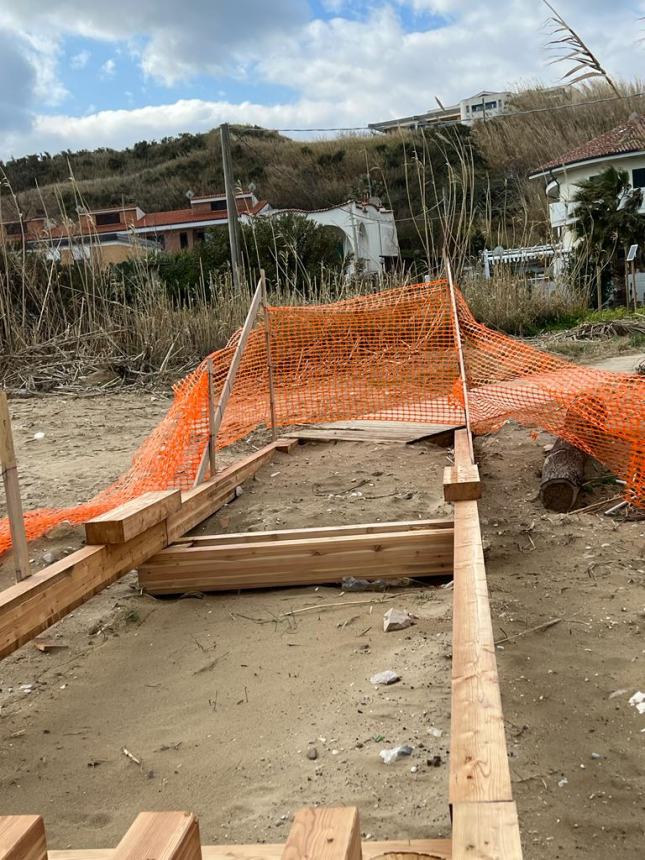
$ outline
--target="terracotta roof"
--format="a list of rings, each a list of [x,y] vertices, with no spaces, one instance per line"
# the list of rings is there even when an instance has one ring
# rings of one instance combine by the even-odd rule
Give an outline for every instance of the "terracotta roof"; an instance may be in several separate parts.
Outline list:
[[[645,151],[645,115],[640,114],[613,129],[569,151],[557,158],[543,165],[533,172],[534,175],[548,170],[594,159],[608,157],[613,155]]]
[[[179,224],[193,222],[226,220],[227,216],[227,210],[203,211],[198,211],[192,209],[174,210],[148,213],[142,218],[135,222],[134,228],[155,227],[169,227],[175,224]],[[239,214],[256,214],[266,205],[266,201],[260,201],[254,206],[247,206],[246,201],[237,199],[237,210]]]

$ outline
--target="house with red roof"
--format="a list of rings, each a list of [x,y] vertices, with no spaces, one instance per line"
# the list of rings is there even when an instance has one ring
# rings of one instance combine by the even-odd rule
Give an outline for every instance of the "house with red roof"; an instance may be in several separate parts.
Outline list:
[[[533,179],[542,179],[545,183],[551,226],[558,236],[565,252],[572,248],[577,238],[574,226],[576,220],[575,209],[575,199],[581,182],[601,173],[610,167],[627,172],[632,187],[642,189],[644,201],[641,210],[645,215],[645,115],[634,114],[625,122],[611,130],[565,153],[540,167],[529,176]]]
[[[222,193],[203,196],[191,196],[189,208],[158,212],[146,213],[133,203],[105,209],[78,209],[76,219],[35,217],[0,223],[0,241],[9,244],[24,244],[28,250],[40,250],[49,257],[64,262],[90,258],[104,266],[135,257],[144,256],[151,251],[177,251],[191,248],[206,238],[206,231],[213,226],[227,227],[228,219],[226,195]],[[236,208],[240,218],[267,213],[271,208],[267,202],[257,200],[251,192],[236,194]]]

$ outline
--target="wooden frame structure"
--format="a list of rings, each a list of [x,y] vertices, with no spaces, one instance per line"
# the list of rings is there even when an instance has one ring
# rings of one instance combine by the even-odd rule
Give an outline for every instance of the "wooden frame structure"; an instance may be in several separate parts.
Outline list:
[[[453,820],[452,839],[389,843],[359,843],[349,810],[310,810],[298,815],[286,846],[200,846],[194,818],[184,813],[158,813],[157,831],[175,842],[166,850],[140,816],[135,825],[150,858],[262,859],[267,858],[373,858],[415,852],[438,858],[519,860],[522,856],[517,813],[512,794],[477,501],[482,488],[470,453],[472,440],[467,428],[454,431],[454,465],[445,471],[444,493],[454,504],[454,518],[185,537],[186,533],[236,496],[236,488],[277,455],[286,454],[298,443],[296,439],[279,439],[189,491],[147,494],[85,524],[87,539],[97,541],[0,593],[0,657],[10,653],[133,567],[138,567],[141,586],[154,593],[249,588],[336,581],[346,575],[379,578],[454,574],[449,803]],[[115,850],[37,853],[45,835],[32,816],[21,816],[22,824],[0,818],[0,857],[66,860],[129,860],[142,855],[124,849],[140,843],[130,831]],[[24,825],[23,839],[32,853],[2,854],[7,837]],[[331,843],[317,842],[321,816]],[[183,837],[180,817],[184,816],[187,829]]]
[[[117,848],[103,851],[47,852],[44,825],[39,816],[0,816],[0,860],[186,860],[244,860],[280,857],[286,860],[362,860],[418,854],[431,858],[522,860],[517,811],[513,803],[477,501],[481,488],[470,426],[467,380],[454,287],[447,263],[464,405],[465,428],[397,425],[386,421],[364,421],[341,427],[333,426],[300,432],[303,439],[399,442],[405,444],[427,435],[454,431],[454,464],[444,470],[444,498],[455,506],[453,520],[431,520],[183,538],[186,533],[236,497],[236,488],[279,453],[290,453],[298,438],[275,439],[275,397],[263,271],[216,405],[214,400],[212,365],[208,366],[209,436],[192,490],[148,493],[86,523],[87,546],[30,577],[24,533],[6,399],[0,392],[0,451],[17,561],[17,584],[0,593],[0,658],[6,656],[131,569],[138,568],[141,588],[155,594],[327,583],[350,575],[383,579],[454,574],[449,801],[453,824],[451,840],[361,844],[357,809],[305,809],[297,814],[285,846],[219,846],[201,848],[197,819],[189,813],[141,813]],[[216,474],[216,440],[245,346],[262,304],[265,314],[272,443]],[[210,480],[202,482],[210,465]]]

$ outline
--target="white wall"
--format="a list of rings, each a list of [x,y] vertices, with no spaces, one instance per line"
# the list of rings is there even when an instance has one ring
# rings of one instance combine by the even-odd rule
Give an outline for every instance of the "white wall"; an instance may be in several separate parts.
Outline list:
[[[559,184],[559,200],[550,195],[550,218],[552,227],[560,231],[564,249],[569,250],[576,241],[576,235],[572,225],[575,221],[575,207],[574,200],[579,190],[580,182],[598,174],[611,167],[628,172],[631,182],[631,170],[645,168],[645,152],[641,152],[624,156],[616,156],[570,167],[553,170],[553,175]],[[645,214],[645,189],[643,189],[644,200],[640,211]]]
[[[270,211],[266,214],[272,217],[290,213],[302,215],[320,225],[337,227],[344,236],[344,253],[346,257],[352,257],[348,270],[349,275],[356,270],[356,261],[359,261],[361,270],[370,273],[380,273],[384,270],[383,257],[399,257],[399,248],[396,224],[392,211],[378,207],[370,203],[364,204],[351,201],[333,208],[311,211],[288,209]]]

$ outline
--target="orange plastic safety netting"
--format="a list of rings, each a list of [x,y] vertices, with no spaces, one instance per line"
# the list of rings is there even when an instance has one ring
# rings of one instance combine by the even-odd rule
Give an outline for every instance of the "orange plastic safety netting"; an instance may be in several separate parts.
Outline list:
[[[269,308],[270,349],[273,367],[276,424],[280,426],[362,418],[451,424],[463,423],[464,413],[454,318],[448,285],[443,280],[398,288],[327,305]],[[462,295],[457,291],[457,310],[468,383],[470,413],[474,433],[494,431],[509,418],[557,434],[601,461],[626,483],[626,498],[645,506],[645,378],[577,366],[512,338],[489,330],[474,319]],[[148,490],[191,487],[208,438],[208,381],[205,361],[176,386],[174,400],[166,416],[135,453],[131,467],[116,482],[87,503],[66,509],[44,509],[26,513],[27,537],[38,537],[60,521],[82,522]],[[248,338],[218,438],[218,447],[225,447],[270,420],[267,347],[264,327],[261,321]],[[225,348],[212,354],[215,392],[221,389],[235,351],[237,337]],[[11,544],[7,520],[0,521],[0,553]]]

